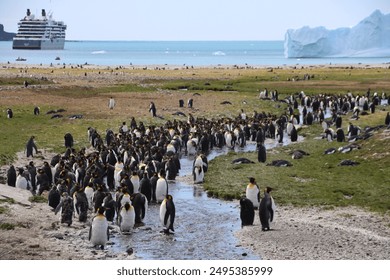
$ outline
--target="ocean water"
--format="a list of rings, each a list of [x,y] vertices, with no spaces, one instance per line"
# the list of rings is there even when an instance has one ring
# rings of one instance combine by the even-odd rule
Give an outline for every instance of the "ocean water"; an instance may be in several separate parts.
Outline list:
[[[325,58],[289,59],[284,57],[284,41],[66,41],[64,50],[13,50],[11,41],[1,41],[0,46],[0,63],[41,64],[45,65],[70,64],[88,64],[110,66],[151,66],[157,65],[162,66],[166,65],[171,66],[230,66],[234,65],[243,66],[264,66],[309,65],[318,64],[322,65],[337,64],[379,64],[390,63],[390,57],[368,58]],[[20,62],[14,61],[19,57],[26,59],[26,61]],[[57,56],[61,60],[54,60]]]

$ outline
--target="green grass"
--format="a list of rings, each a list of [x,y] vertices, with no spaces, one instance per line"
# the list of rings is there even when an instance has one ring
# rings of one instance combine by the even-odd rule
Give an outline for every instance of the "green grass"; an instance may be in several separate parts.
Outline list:
[[[48,201],[48,199],[42,196],[35,195],[28,198],[30,199],[27,199],[31,202],[38,203],[47,203]]]
[[[0,223],[0,230],[14,230],[16,226],[16,225],[9,223]]]
[[[230,153],[225,156],[218,157],[210,162],[210,170],[206,175],[205,188],[210,195],[226,199],[237,198],[245,194],[245,189],[248,182],[248,177],[255,177],[262,191],[268,186],[274,188],[273,195],[277,203],[281,205],[308,206],[356,206],[383,213],[390,211],[390,180],[387,175],[390,171],[390,158],[387,151],[390,143],[390,139],[384,139],[382,135],[383,129],[367,140],[354,142],[361,145],[362,149],[353,151],[347,154],[339,153],[324,156],[323,152],[330,147],[338,148],[349,143],[329,142],[323,139],[313,139],[320,134],[322,129],[319,124],[314,124],[306,134],[306,138],[303,142],[295,143],[285,147],[279,147],[272,151],[267,151],[267,163],[277,159],[284,159],[289,161],[294,165],[290,167],[275,167],[257,162],[257,152],[251,152],[243,154]],[[378,113],[362,118],[359,124],[363,127],[368,124],[383,124],[385,112]],[[290,153],[295,149],[299,149],[309,152],[309,156],[296,160],[292,159]],[[230,162],[237,157],[246,157],[256,162],[256,164],[247,164],[235,165]],[[342,159],[351,159],[359,162],[359,166],[337,166]],[[229,180],[225,179],[226,174],[229,174]]]
[[[10,209],[6,206],[0,206],[0,214],[4,214],[8,212],[9,210]]]

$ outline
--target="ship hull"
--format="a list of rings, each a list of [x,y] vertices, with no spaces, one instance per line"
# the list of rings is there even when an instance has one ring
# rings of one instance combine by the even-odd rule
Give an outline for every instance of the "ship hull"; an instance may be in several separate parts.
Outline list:
[[[13,39],[13,49],[22,49],[43,50],[55,50],[64,49],[64,45],[65,41],[64,39],[44,40],[31,40],[27,39],[17,40]]]

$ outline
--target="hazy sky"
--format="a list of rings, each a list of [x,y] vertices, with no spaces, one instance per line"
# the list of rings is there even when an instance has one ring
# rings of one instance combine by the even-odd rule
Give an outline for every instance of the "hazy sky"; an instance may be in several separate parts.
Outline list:
[[[64,21],[67,25],[67,40],[284,40],[284,34],[288,28],[299,28],[306,25],[311,27],[324,26],[329,29],[353,26],[377,9],[381,10],[385,14],[390,13],[390,0],[267,0],[158,0],[0,0],[0,21],[8,32],[17,32],[17,23],[25,14],[28,7],[35,15],[40,15],[41,9],[45,8],[47,12],[52,11],[54,19]]]

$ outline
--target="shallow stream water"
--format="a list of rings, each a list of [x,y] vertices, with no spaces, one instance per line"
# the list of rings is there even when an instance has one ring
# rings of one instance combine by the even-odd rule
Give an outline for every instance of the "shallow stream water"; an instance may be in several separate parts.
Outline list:
[[[145,226],[137,228],[129,235],[121,235],[118,231],[114,232],[112,249],[117,253],[122,252],[131,247],[137,258],[153,260],[162,259],[178,259],[185,260],[192,259],[203,260],[208,259],[212,260],[245,259],[261,259],[261,256],[255,255],[249,249],[240,246],[235,234],[241,227],[239,201],[227,201],[208,197],[201,184],[193,184],[192,177],[192,169],[194,156],[181,156],[181,170],[175,181],[169,182],[169,192],[173,197],[176,209],[175,233],[171,235],[161,233],[162,228],[159,218],[159,210],[160,204],[150,204],[144,220]],[[216,157],[228,153],[228,148],[211,151],[208,157],[209,161]],[[242,152],[255,150],[255,144],[252,143],[241,149],[237,150]],[[274,140],[267,139],[266,144],[268,150],[279,144]],[[283,145],[287,145],[291,142],[285,135]],[[299,142],[304,138],[299,137]]]

